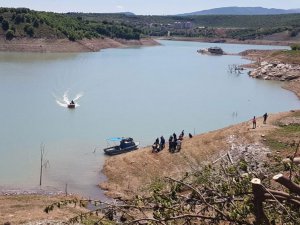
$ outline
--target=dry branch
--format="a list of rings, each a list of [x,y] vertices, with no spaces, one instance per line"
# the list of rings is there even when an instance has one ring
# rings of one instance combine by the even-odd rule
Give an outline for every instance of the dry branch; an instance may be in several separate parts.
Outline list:
[[[300,186],[296,184],[289,179],[285,177],[281,174],[276,174],[278,175],[273,176],[273,180],[279,183],[289,189],[289,191],[298,195],[300,195]]]

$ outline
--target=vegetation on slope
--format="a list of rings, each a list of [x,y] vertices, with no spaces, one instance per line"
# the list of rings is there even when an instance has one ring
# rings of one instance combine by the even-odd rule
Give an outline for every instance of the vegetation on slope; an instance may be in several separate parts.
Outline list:
[[[300,14],[247,16],[231,15],[214,15],[192,16],[141,16],[126,14],[75,13],[70,13],[62,14],[56,13],[35,11],[24,8],[0,8],[0,35],[4,35],[9,40],[15,37],[54,38],[68,38],[73,41],[85,38],[93,38],[104,37],[128,39],[139,39],[141,35],[154,36],[173,36],[215,38],[230,38],[242,40],[255,39],[263,38],[265,36],[285,32],[292,38],[297,36],[300,30]]]
[[[69,15],[73,17],[80,16],[85,20],[94,21],[113,21],[130,25],[142,30],[144,34],[154,36],[164,36],[169,34],[172,36],[199,37],[231,38],[244,40],[249,39],[261,38],[266,35],[287,31],[292,38],[298,35],[300,28],[300,14],[276,15],[257,15],[253,16],[245,15],[211,15],[189,16],[143,16],[120,14],[83,13],[69,13]]]
[[[6,39],[10,40],[15,37],[50,38],[68,38],[72,41],[79,40],[85,38],[93,38],[104,37],[128,39],[140,39],[141,32],[139,30],[127,25],[113,22],[92,22],[85,20],[85,21],[79,16],[74,18],[63,14],[48,12],[43,12],[35,11],[25,8],[0,8],[0,35],[5,35]]]

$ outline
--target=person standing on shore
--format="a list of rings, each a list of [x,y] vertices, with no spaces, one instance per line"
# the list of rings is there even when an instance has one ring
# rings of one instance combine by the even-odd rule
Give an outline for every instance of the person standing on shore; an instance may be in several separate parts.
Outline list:
[[[263,120],[264,118],[263,123],[264,124],[266,124],[267,119],[268,115],[266,112],[263,116]]]
[[[254,116],[252,120],[253,125],[253,129],[257,128],[256,127],[256,117]]]
[[[176,143],[177,140],[177,136],[174,132],[173,134],[173,138]]]
[[[172,134],[169,138],[169,151],[172,152],[173,146],[173,138]]]
[[[165,140],[163,136],[161,136],[160,141],[160,150],[163,150],[165,147]]]

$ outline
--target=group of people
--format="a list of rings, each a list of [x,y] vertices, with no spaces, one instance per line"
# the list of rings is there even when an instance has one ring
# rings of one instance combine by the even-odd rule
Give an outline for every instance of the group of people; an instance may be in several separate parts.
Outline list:
[[[152,146],[152,152],[153,152],[157,153],[165,148],[165,140],[163,136],[160,137],[160,142],[158,137],[157,139],[156,137],[156,139],[153,145]]]
[[[174,132],[169,138],[169,152],[173,153],[178,152],[181,150],[181,146],[184,135],[184,129],[179,136],[177,139],[177,136]]]
[[[268,114],[266,112],[263,116],[263,124],[266,124],[267,118],[268,118]],[[252,120],[252,124],[254,126],[251,128],[255,129],[256,127],[256,117],[254,116]]]
[[[182,130],[182,131],[178,137],[178,139],[176,133],[172,133],[174,134],[170,136],[168,141],[169,145],[169,152],[173,153],[178,152],[181,150],[181,146],[184,135],[184,130]],[[165,148],[165,140],[163,136],[161,136],[159,141],[159,138],[156,138],[156,139],[152,146],[152,152],[158,153],[159,152]],[[192,138],[193,136],[190,132],[189,134],[189,138]]]

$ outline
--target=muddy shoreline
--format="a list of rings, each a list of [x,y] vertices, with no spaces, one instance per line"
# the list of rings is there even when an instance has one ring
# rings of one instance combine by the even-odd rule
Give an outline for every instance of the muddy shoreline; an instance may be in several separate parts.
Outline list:
[[[138,40],[130,40],[116,39],[104,38],[90,39],[86,39],[75,41],[70,41],[67,39],[56,39],[34,38],[20,38],[22,39],[15,38],[9,41],[4,39],[5,38],[0,38],[0,51],[9,52],[49,52],[64,53],[87,52],[96,52],[102,49],[111,48],[123,48],[133,46],[154,46],[160,44],[154,40],[150,38],[146,38]]]
[[[55,52],[59,53],[90,52],[94,52],[102,50],[100,49],[113,48],[123,48],[133,46],[154,46],[160,44],[153,38],[143,38],[139,40],[109,39],[109,38],[86,39],[75,41],[70,41],[67,39],[58,39],[36,38],[15,38],[9,41],[2,37],[0,40],[0,51],[9,52]],[[264,45],[276,45],[287,46],[292,44],[295,42],[287,41],[281,41],[259,40],[251,40],[241,41],[234,39],[227,39],[205,38],[189,38],[173,37],[171,38],[164,37],[156,39],[161,40],[186,41],[200,42],[215,43],[241,44]]]

